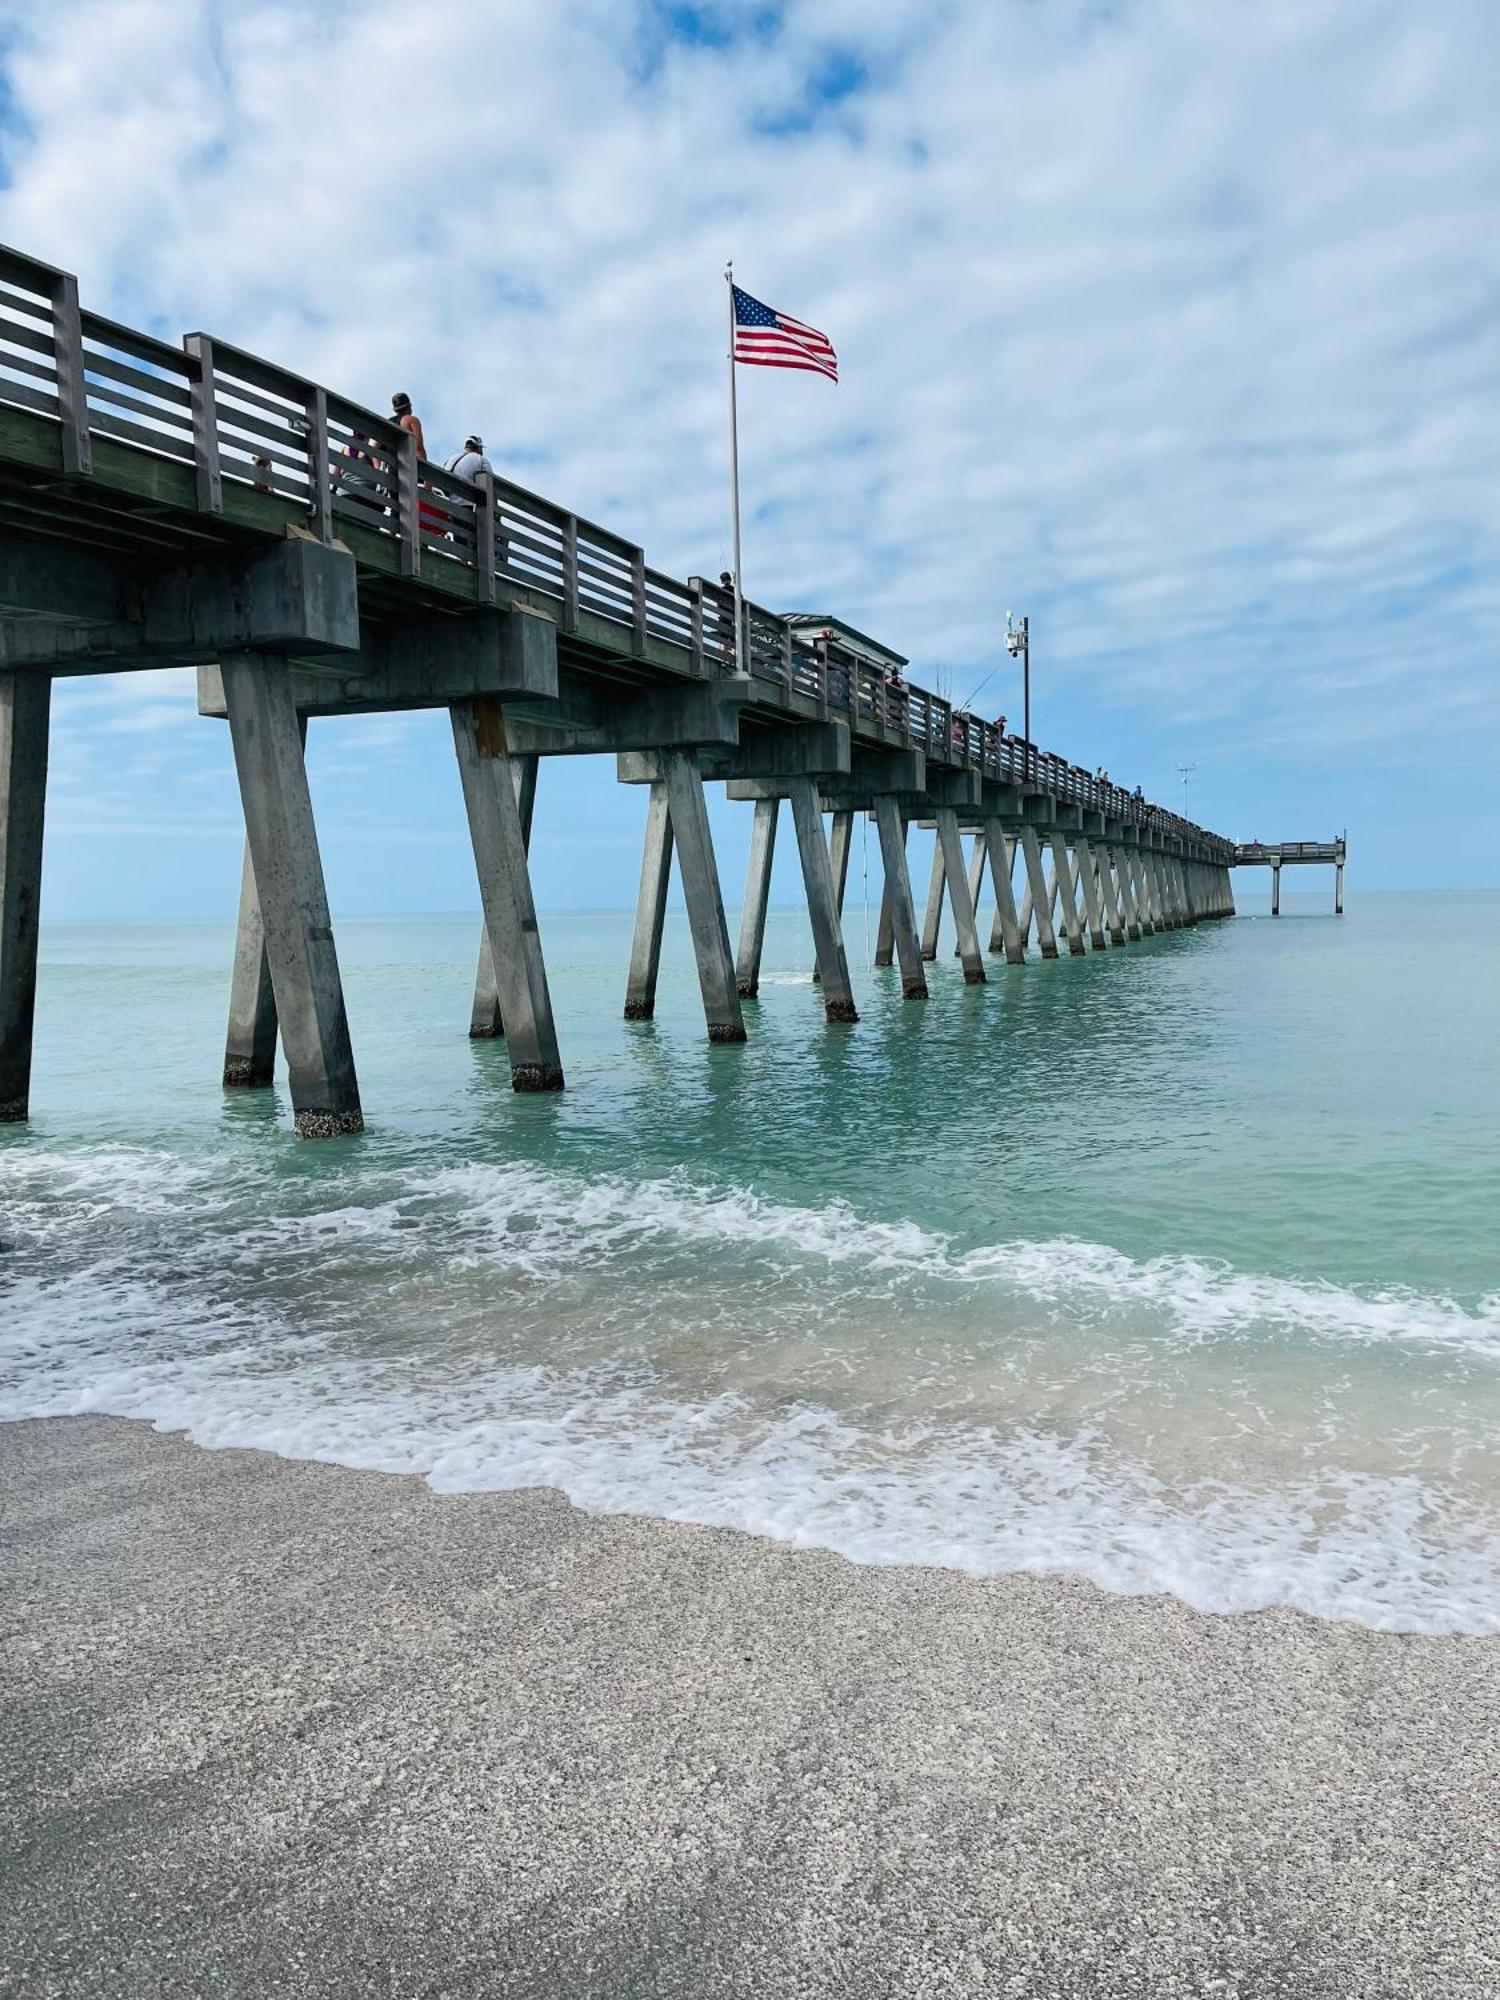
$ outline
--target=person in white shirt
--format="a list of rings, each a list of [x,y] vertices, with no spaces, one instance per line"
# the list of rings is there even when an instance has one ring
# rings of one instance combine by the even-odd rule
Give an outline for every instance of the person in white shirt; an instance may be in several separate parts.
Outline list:
[[[485,452],[482,438],[475,432],[467,436],[463,450],[447,461],[446,470],[472,483],[493,482],[493,467]],[[453,512],[461,516],[465,530],[469,530],[475,511],[468,502],[453,504]],[[496,566],[504,570],[508,561],[508,545],[504,538],[496,535]],[[462,542],[467,536],[461,531],[456,538]]]
[[[482,439],[477,433],[467,436],[463,450],[447,461],[446,470],[474,483],[481,475],[493,477],[493,468],[485,453]]]

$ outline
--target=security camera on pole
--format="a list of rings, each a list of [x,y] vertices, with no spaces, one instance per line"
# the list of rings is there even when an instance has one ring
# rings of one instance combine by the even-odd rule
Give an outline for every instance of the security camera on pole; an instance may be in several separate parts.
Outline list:
[[[1013,622],[1012,614],[1007,611],[1006,646],[1011,657],[1021,657],[1023,664],[1023,710],[1024,774],[1026,782],[1031,780],[1033,764],[1030,705],[1029,645],[1029,616],[1023,616],[1018,626]]]

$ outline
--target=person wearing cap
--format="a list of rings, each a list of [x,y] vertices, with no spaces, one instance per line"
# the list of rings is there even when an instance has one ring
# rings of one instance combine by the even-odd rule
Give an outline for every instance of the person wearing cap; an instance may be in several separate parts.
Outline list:
[[[463,449],[446,462],[447,471],[471,483],[491,483],[494,477],[493,466],[485,453],[483,439],[476,430],[467,435]],[[451,504],[450,522],[455,519],[467,525],[474,523],[475,510],[471,502],[454,500]],[[497,530],[495,538],[495,560],[498,568],[505,569],[509,559],[509,544],[507,538]],[[465,539],[461,533],[456,539]]]
[[[466,438],[463,450],[447,461],[446,470],[471,482],[476,481],[481,475],[493,478],[493,467],[486,455],[482,438],[476,433],[470,433]]]
[[[411,433],[415,439],[418,458],[426,458],[425,443],[421,421],[414,413],[410,396],[404,392],[396,392],[391,398],[393,419],[399,427]]]

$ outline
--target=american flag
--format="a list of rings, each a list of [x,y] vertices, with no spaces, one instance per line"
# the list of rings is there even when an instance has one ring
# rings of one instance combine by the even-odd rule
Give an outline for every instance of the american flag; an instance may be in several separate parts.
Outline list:
[[[838,378],[837,355],[825,334],[773,309],[733,285],[734,337],[733,357],[734,361],[823,373],[836,382]]]

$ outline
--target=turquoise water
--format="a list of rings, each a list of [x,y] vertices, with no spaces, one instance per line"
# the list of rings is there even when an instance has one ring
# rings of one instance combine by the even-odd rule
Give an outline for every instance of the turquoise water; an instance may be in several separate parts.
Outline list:
[[[672,918],[656,1023],[621,1020],[628,917],[542,916],[570,1088],[559,1098],[514,1097],[502,1048],[466,1040],[476,925],[470,917],[341,922],[338,931],[369,1130],[342,1145],[295,1142],[284,1091],[224,1094],[216,1087],[231,932],[225,925],[57,926],[45,933],[32,1127],[0,1135],[0,1414],[98,1410],[145,1416],[199,1438],[421,1473],[441,1488],[560,1485],[581,1505],[729,1524],[865,1559],[1081,1573],[1113,1589],[1170,1591],[1207,1610],[1285,1604],[1387,1627],[1500,1630],[1500,1052],[1500,898],[1354,897],[1338,922],[1321,887],[1273,924],[1242,887],[1242,917],[1081,960],[993,969],[988,988],[967,990],[945,945],[928,1005],[902,1004],[896,974],[865,969],[867,918],[856,886],[847,926],[862,1023],[825,1027],[800,913],[775,913],[747,1047],[708,1047],[679,915]]]

